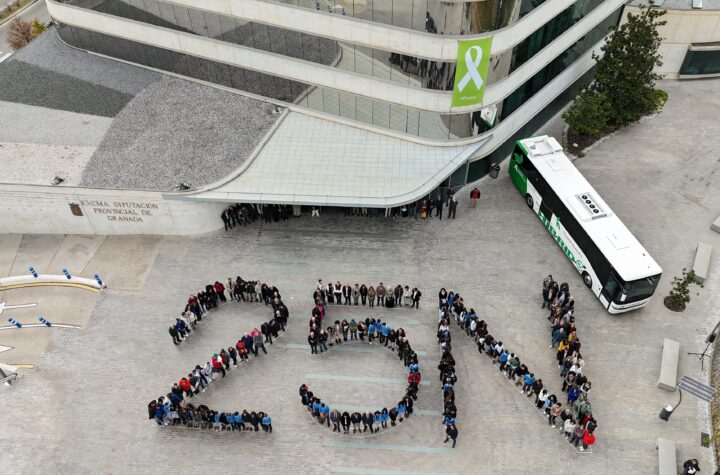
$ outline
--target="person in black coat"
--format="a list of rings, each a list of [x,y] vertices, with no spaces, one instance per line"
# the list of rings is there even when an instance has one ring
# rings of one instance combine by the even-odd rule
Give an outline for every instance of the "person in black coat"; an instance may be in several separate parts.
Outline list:
[[[352,293],[352,288],[349,284],[342,286],[342,295],[344,298],[344,304],[346,305],[350,305],[350,300]]]
[[[456,442],[456,440],[458,436],[458,432],[457,427],[453,424],[450,425],[446,427],[446,436],[444,442],[445,443],[447,443],[449,439],[452,439],[453,443],[452,447],[455,448]]]
[[[343,430],[343,433],[348,434],[350,426],[351,420],[350,414],[346,411],[344,412],[343,412],[340,418],[340,422],[342,426]]]

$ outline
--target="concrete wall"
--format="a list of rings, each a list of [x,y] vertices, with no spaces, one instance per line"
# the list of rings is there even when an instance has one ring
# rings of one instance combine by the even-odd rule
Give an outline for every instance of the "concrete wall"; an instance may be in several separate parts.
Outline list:
[[[194,56],[333,89],[431,112],[448,113],[472,112],[481,108],[483,104],[452,108],[452,91],[442,91],[420,88],[263,51],[109,15],[47,0],[48,11],[55,20],[63,23]],[[607,0],[506,78],[487,87],[484,104],[491,104],[501,101],[619,7],[624,0]],[[532,33],[533,29],[525,31],[517,30],[513,42],[517,43]],[[391,27],[385,27],[412,35],[429,36],[422,33]],[[429,35],[439,44],[443,44],[444,40],[436,35]],[[393,51],[393,42],[388,38],[385,48]],[[539,12],[535,11],[527,17],[543,18]],[[330,15],[330,19],[345,19],[341,16]],[[518,28],[522,21],[508,28]],[[494,49],[498,39],[499,33],[494,39]],[[359,22],[356,26],[367,26]],[[550,18],[545,18],[542,24]]]
[[[0,233],[131,235],[141,234],[164,235],[190,235],[206,233],[223,227],[220,214],[227,205],[222,203],[206,203],[164,200],[160,193],[44,186],[0,184]]]
[[[664,64],[656,71],[670,79],[677,79],[680,68],[690,45],[700,43],[720,42],[720,11],[716,10],[668,10],[663,19],[668,23],[658,29],[664,40],[660,48],[660,52]],[[626,7],[625,12],[639,13],[639,9],[635,7]]]

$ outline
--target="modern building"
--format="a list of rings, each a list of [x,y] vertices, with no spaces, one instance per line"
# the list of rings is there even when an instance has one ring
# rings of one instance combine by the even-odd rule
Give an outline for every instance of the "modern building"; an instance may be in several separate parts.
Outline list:
[[[667,23],[658,29],[663,39],[660,51],[663,63],[656,71],[668,79],[696,79],[720,76],[720,0],[634,0],[626,7],[625,12],[637,12],[641,6],[653,5],[666,11],[662,19]]]
[[[461,185],[485,175],[491,163],[504,159],[514,138],[530,134],[568,102],[576,86],[590,79],[593,53],[622,15],[623,0],[488,0],[476,1],[412,0],[72,0],[67,2],[46,0],[62,41],[81,49],[231,89],[278,106],[283,116],[249,166],[221,183],[184,193],[182,199],[345,205],[394,206],[416,200],[439,186]],[[312,182],[312,174],[339,178],[318,191],[319,182]],[[477,93],[471,97],[462,97],[468,86]],[[267,169],[283,170],[269,176]]]

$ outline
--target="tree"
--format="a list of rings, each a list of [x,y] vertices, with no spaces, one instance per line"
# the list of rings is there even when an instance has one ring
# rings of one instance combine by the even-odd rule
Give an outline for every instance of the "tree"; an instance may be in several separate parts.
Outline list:
[[[655,73],[655,68],[662,64],[658,51],[662,39],[656,28],[667,23],[659,19],[667,12],[651,8],[641,8],[640,14],[628,13],[627,21],[615,29],[609,36],[607,42],[601,47],[602,55],[592,54],[596,64],[594,81],[579,93],[573,104],[562,116],[570,127],[568,135],[582,144],[580,149],[608,133],[628,125],[638,120],[643,116],[657,111],[664,103],[667,97],[665,93],[654,88],[655,81],[662,77]]]
[[[47,30],[47,25],[39,20],[38,18],[34,18],[32,22],[31,31],[31,39],[33,39],[41,34]]]
[[[23,21],[16,17],[10,22],[9,30],[6,33],[6,39],[13,50],[16,51],[23,47],[31,41],[32,37],[32,26],[30,22]]]
[[[668,296],[663,300],[666,307],[674,311],[681,311],[685,309],[686,304],[690,302],[690,285],[698,285],[702,288],[703,284],[698,284],[694,271],[688,271],[684,267],[681,277],[674,277],[672,283],[672,288]]]
[[[638,120],[643,116],[658,110],[660,103],[655,88],[655,81],[661,78],[654,70],[663,63],[658,52],[662,39],[657,28],[666,24],[661,18],[667,11],[649,8],[641,8],[640,14],[628,13],[626,22],[619,26],[610,35],[607,42],[601,47],[602,55],[592,55],[596,62],[595,80],[590,87],[593,92],[605,95],[610,105],[608,123],[614,130],[626,126]]]
[[[562,116],[574,134],[589,137],[593,139],[599,139],[608,132],[608,122],[611,106],[605,94],[599,93],[585,89],[577,97],[572,107],[567,110]]]
[[[16,51],[28,44],[33,39],[45,31],[47,28],[46,24],[40,21],[37,17],[32,22],[23,21],[17,17],[11,21],[10,26],[6,34],[6,38],[12,49]]]

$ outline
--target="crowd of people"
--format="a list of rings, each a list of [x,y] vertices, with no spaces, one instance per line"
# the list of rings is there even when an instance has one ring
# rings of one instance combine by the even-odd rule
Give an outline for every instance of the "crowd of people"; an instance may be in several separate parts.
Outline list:
[[[163,397],[152,401],[148,406],[149,418],[156,420],[158,424],[168,426],[181,425],[204,430],[227,431],[259,431],[261,426],[264,433],[272,433],[272,419],[269,414],[261,411],[218,411],[210,409],[204,405],[195,406],[189,403],[182,406],[167,404]]]
[[[548,320],[550,324],[550,349],[556,349],[556,357],[561,378],[563,382],[562,389],[567,395],[567,404],[572,405],[592,417],[592,410],[589,399],[589,394],[593,386],[584,372],[585,362],[580,351],[581,342],[577,334],[574,315],[575,311],[575,299],[570,293],[569,284],[565,282],[558,284],[550,274],[543,280],[542,291],[543,304],[541,308],[547,308],[549,312]],[[574,437],[574,444],[579,445],[578,437]]]
[[[457,376],[455,370],[455,361],[452,355],[452,348],[450,342],[449,330],[447,316],[441,316],[438,326],[438,340],[441,346],[442,354],[438,367],[440,374],[440,382],[442,386],[443,396],[443,422],[445,429],[445,444],[452,438],[452,447],[455,447],[458,435],[458,431],[456,422],[457,412],[454,389],[457,382]]]
[[[595,443],[595,430],[597,426],[588,397],[591,386],[582,370],[583,362],[578,352],[574,357],[575,363],[565,372],[566,378],[563,387],[566,396],[564,405],[557,395],[550,392],[541,379],[532,372],[528,366],[521,361],[519,355],[504,347],[502,342],[490,334],[487,323],[480,319],[473,308],[468,308],[460,295],[442,288],[439,292],[439,316],[438,341],[442,344],[450,345],[451,339],[448,322],[452,319],[477,345],[478,351],[490,358],[493,364],[498,364],[499,371],[511,381],[515,383],[521,393],[533,399],[536,406],[545,416],[550,426],[564,433],[567,440],[581,451],[585,451]],[[569,291],[566,302],[570,301]],[[573,376],[568,378],[571,371]]]
[[[300,216],[301,207],[296,205],[253,204],[237,203],[225,209],[221,214],[221,218],[224,224],[225,231],[232,229],[236,226],[245,226],[258,220],[268,223],[282,221],[287,222],[290,216],[296,217]]]
[[[340,345],[344,342],[360,341],[364,342],[366,335],[368,344],[377,343],[395,352],[408,371],[408,384],[404,396],[395,407],[379,409],[373,412],[369,411],[363,413],[342,411],[332,408],[311,392],[304,383],[300,388],[299,394],[303,404],[320,424],[332,424],[333,432],[349,433],[352,424],[353,433],[366,432],[376,433],[388,427],[388,420],[391,427],[411,415],[421,380],[420,368],[417,354],[412,348],[403,328],[392,329],[385,321],[369,317],[364,320],[336,320],[325,328],[326,305],[322,298],[315,298],[315,305],[312,309],[309,324],[310,330],[308,341],[312,355],[328,351],[328,346]],[[325,289],[320,279],[315,293]]]
[[[410,346],[403,328],[395,329],[379,318],[368,317],[363,320],[348,319],[338,320],[325,325],[326,307],[319,298],[311,311],[309,323],[309,333],[307,338],[312,354],[318,354],[327,351],[329,346],[339,345],[345,342],[359,341],[364,342],[366,337],[369,344],[377,343],[398,352],[398,357],[405,362],[406,366],[412,363],[417,364],[417,356]]]
[[[239,338],[236,343],[213,353],[208,361],[203,365],[198,364],[177,382],[173,384],[168,393],[150,402],[148,406],[150,418],[163,426],[182,424],[190,427],[213,428],[217,430],[245,430],[248,424],[257,430],[257,424],[252,424],[255,419],[267,431],[272,432],[270,416],[261,412],[249,412],[246,419],[245,412],[238,418],[238,412],[222,412],[211,410],[201,405],[196,407],[188,403],[191,398],[207,389],[215,380],[218,373],[223,379],[231,368],[237,368],[239,364],[248,363],[250,353],[258,358],[260,351],[267,354],[265,343],[273,344],[273,339],[278,337],[280,331],[284,331],[289,317],[289,312],[282,300],[279,290],[273,286],[262,284],[259,289],[267,289],[256,297],[272,306],[273,317]],[[195,314],[203,314],[214,307],[206,301],[203,305],[197,295],[191,295],[185,310]],[[213,287],[216,297],[210,297],[210,301],[227,301],[222,290]]]
[[[374,411],[366,411],[362,413],[355,411],[351,413],[332,408],[312,392],[306,384],[301,385],[299,391],[301,402],[312,415],[317,422],[322,425],[333,426],[331,431],[349,435],[351,427],[353,434],[363,434],[369,431],[372,434],[378,433],[382,429],[387,429],[396,425],[412,415],[414,402],[417,397],[417,384],[419,384],[419,372],[411,372],[407,380],[415,373],[417,377],[418,383],[409,382],[408,391],[414,385],[413,396],[409,392],[394,406],[389,409],[385,407]]]
[[[459,202],[454,187],[440,188],[428,194],[425,198],[399,206],[383,208],[357,207],[343,207],[343,216],[352,216],[373,217],[382,216],[394,219],[400,217],[426,220],[435,217],[442,220],[445,207],[447,210],[447,217],[455,219]],[[223,210],[221,217],[226,232],[237,226],[244,226],[259,221],[266,223],[288,221],[290,217],[300,217],[304,209],[299,205],[248,204],[238,203]],[[480,191],[476,186],[470,193],[470,207],[476,207],[481,195]],[[313,205],[310,209],[310,217],[320,217],[321,207]]]
[[[227,285],[217,280],[212,284],[208,284],[196,294],[190,295],[180,316],[168,329],[175,345],[179,345],[197,328],[198,322],[203,320],[209,311],[228,301],[245,302],[263,302],[266,306],[273,305],[279,298],[279,292],[277,288],[258,281],[246,281],[239,276],[234,279],[228,276]],[[277,317],[277,311],[287,312],[287,308],[275,310]]]
[[[411,289],[406,285],[399,284],[395,287],[386,287],[381,281],[376,288],[370,284],[369,288],[364,284],[342,284],[339,280],[335,283],[329,282],[325,284],[319,278],[313,296],[313,300],[320,303],[324,306],[328,304],[341,305],[366,305],[370,307],[381,306],[386,308],[407,307],[418,309],[422,293],[416,288]]]

